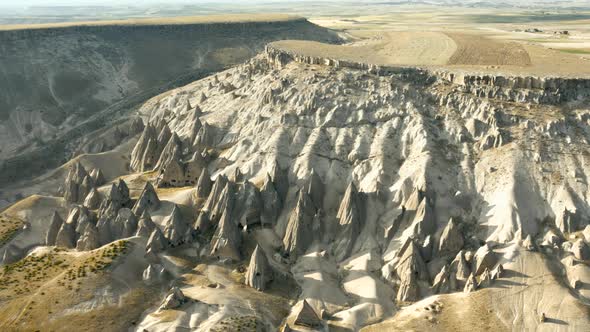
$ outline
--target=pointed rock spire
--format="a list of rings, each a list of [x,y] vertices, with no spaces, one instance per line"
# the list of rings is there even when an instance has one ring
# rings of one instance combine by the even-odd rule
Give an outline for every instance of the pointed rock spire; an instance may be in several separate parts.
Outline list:
[[[211,191],[212,183],[209,172],[208,171],[206,166],[202,170],[197,182],[196,187],[196,194],[198,198],[205,198],[209,195]]]
[[[79,186],[78,191],[79,200],[84,200],[85,198],[88,194],[95,186],[93,180],[92,180],[90,175],[86,175],[88,176],[85,176],[82,182]]]
[[[289,183],[287,171],[281,169],[276,159],[272,165],[271,165],[269,173],[275,188],[282,202],[286,202],[285,201],[286,196],[289,189]]]
[[[481,247],[476,251],[475,256],[475,267],[474,271],[476,276],[477,276],[484,272],[485,269],[492,269],[496,263],[496,255],[487,243]]]
[[[471,270],[465,258],[464,251],[460,251],[455,258],[451,263],[451,270],[452,280],[456,281],[456,286],[455,288],[465,284],[471,273]]]
[[[478,284],[478,288],[483,288],[490,287],[492,282],[490,270],[487,267],[482,274],[481,274],[479,283]]]
[[[280,213],[282,206],[281,200],[278,193],[275,188],[271,178],[268,173],[265,178],[265,181],[260,191],[260,194],[262,202],[261,223],[264,225],[274,225],[276,222]]]
[[[236,193],[235,192],[235,184],[228,181],[225,186],[216,202],[209,213],[209,216],[212,221],[216,221],[220,218],[222,214],[226,212],[233,213]],[[227,216],[232,218],[232,213]]]
[[[433,283],[432,289],[435,294],[441,294],[448,293],[455,290],[452,287],[450,275],[450,269],[448,265],[445,265],[441,270],[436,276]]]
[[[473,292],[477,290],[477,281],[473,273],[468,277],[468,278],[464,288],[464,293],[468,293]]]
[[[50,246],[55,245],[58,232],[59,232],[63,223],[63,220],[55,210],[51,218],[50,225],[47,232],[46,237],[46,245]]]
[[[166,222],[166,225],[164,230],[164,234],[167,239],[172,246],[178,246],[184,242],[184,236],[188,228],[187,224],[183,220],[179,207],[175,204],[171,213]]]
[[[150,141],[157,142],[157,138],[156,129],[149,123],[144,129],[131,154],[131,161],[130,165],[133,170],[138,171],[144,171],[145,167],[143,160]]]
[[[138,220],[135,214],[131,210],[127,208],[119,209],[119,213],[116,222],[117,223],[122,225],[120,236],[116,239],[131,237],[134,236],[137,230]]]
[[[294,324],[296,325],[308,327],[313,328],[322,327],[322,322],[315,311],[312,307],[307,300],[303,300],[301,305],[297,311],[295,317]]]
[[[61,227],[58,233],[56,238],[55,245],[59,247],[70,248],[74,248],[76,243],[75,242],[76,233],[75,232],[74,225],[70,224],[66,223],[62,223]]]
[[[155,227],[155,228],[149,238],[146,245],[146,253],[149,254],[156,254],[166,249],[167,245],[167,241],[162,232],[158,227]]]
[[[245,281],[246,285],[251,287],[260,291],[264,291],[266,289],[266,285],[272,278],[272,272],[266,256],[258,244],[252,254],[248,268],[246,274]]]
[[[96,188],[92,188],[86,197],[83,204],[87,208],[93,210],[99,208],[101,200],[100,195]]]
[[[182,148],[181,142],[176,132],[172,133],[160,155],[158,161],[155,166],[156,169],[160,169],[166,165],[173,160],[179,162],[181,158],[181,154]]]
[[[535,249],[534,241],[533,240],[530,234],[528,234],[525,239],[522,243],[522,247],[529,251],[534,251]]]
[[[156,225],[152,220],[150,215],[148,211],[144,210],[138,222],[138,225],[136,235],[141,237],[148,238],[152,233],[157,226]]]
[[[451,218],[448,223],[440,237],[438,249],[439,255],[455,255],[458,251],[462,249],[464,244],[463,237],[456,222],[455,222],[454,218]]]
[[[323,207],[324,191],[324,184],[314,169],[312,169],[308,182],[306,186],[306,191],[310,196],[316,207],[317,210]]]
[[[214,207],[219,201],[224,190],[228,182],[227,177],[220,173],[217,177],[213,185],[209,195],[203,207],[203,210],[208,211],[212,211]]]
[[[84,228],[84,232],[81,235],[77,242],[76,247],[77,251],[85,251],[94,250],[100,246],[97,227],[90,223]]]
[[[90,175],[93,181],[96,186],[100,186],[106,183],[106,180],[104,175],[101,169],[100,168],[96,168],[91,171]]]
[[[215,146],[215,132],[214,127],[206,122],[204,122],[199,130],[196,135],[194,140],[193,145],[196,150],[201,150],[210,148]]]
[[[436,222],[434,214],[434,210],[427,196],[420,203],[418,207],[412,224],[414,231],[414,236],[418,238],[423,238],[429,235],[432,235],[436,230]]]
[[[313,235],[312,231],[313,223],[313,218],[315,214],[313,203],[308,195],[304,190],[300,190],[296,207],[291,213],[283,240],[283,245],[285,253],[287,253],[292,261],[305,252],[313,240]]]
[[[578,240],[574,242],[570,250],[576,259],[581,260],[590,260],[590,248],[582,239],[578,239]]]
[[[258,190],[250,181],[246,181],[239,185],[239,187],[235,201],[236,206],[235,211],[238,211],[237,215],[237,219],[240,225],[245,226],[252,224],[256,224],[260,223],[260,218],[262,207],[262,201]]]
[[[161,280],[162,280],[164,275],[166,271],[162,265],[156,264],[149,264],[147,268],[143,271],[142,278],[143,281],[148,285],[156,283]]]
[[[160,306],[158,310],[161,311],[163,310],[174,309],[178,308],[188,301],[184,294],[183,293],[178,287],[173,287],[169,292]]]
[[[210,221],[206,212],[200,212],[200,213],[196,220],[193,228],[196,234],[203,234],[207,232],[211,227],[212,226]]]
[[[398,262],[395,267],[395,272],[400,280],[400,285],[397,296],[397,301],[415,301],[419,299],[421,295],[421,289],[418,281],[428,281],[429,277],[427,268],[421,256],[420,251],[416,244],[411,240],[404,249]]]
[[[237,261],[241,259],[240,247],[241,245],[241,233],[236,224],[230,219],[231,211],[226,210],[223,214],[219,222],[218,228],[211,241],[211,251],[210,255],[220,258],[228,258]]]
[[[362,227],[360,200],[358,192],[353,182],[350,182],[346,190],[338,211],[337,216],[339,223],[339,234],[337,238],[335,249],[336,256],[339,261],[350,255],[351,252]]]
[[[133,212],[137,215],[142,215],[144,211],[149,210],[153,210],[157,209],[160,205],[160,201],[156,192],[152,184],[148,181],[146,183],[144,188],[133,208]]]

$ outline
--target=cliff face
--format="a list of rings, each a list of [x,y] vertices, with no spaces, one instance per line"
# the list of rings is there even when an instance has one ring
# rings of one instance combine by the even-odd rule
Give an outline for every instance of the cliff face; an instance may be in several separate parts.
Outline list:
[[[46,142],[51,139],[117,102],[135,99],[138,103],[156,94],[199,78],[207,74],[244,61],[257,53],[269,42],[281,39],[306,39],[330,42],[338,41],[334,34],[303,19],[295,19],[266,22],[183,24],[171,25],[156,25],[82,26],[42,29],[0,31],[0,149],[3,160],[21,152],[23,148],[35,143]]]

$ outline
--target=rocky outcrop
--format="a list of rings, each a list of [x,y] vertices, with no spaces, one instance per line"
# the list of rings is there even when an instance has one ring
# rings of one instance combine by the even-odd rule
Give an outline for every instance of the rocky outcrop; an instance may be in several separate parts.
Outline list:
[[[51,218],[50,225],[46,234],[45,243],[49,246],[55,245],[57,236],[61,228],[64,221],[63,220],[55,210]]]
[[[106,183],[106,179],[101,169],[99,168],[94,168],[90,173],[91,178],[96,186],[101,186],[105,184]]]
[[[162,281],[166,272],[165,268],[162,265],[158,264],[149,264],[147,268],[143,271],[142,275],[142,279],[146,284],[151,285],[159,282]]]
[[[249,181],[245,181],[239,185],[235,200],[235,204],[236,218],[241,226],[247,226],[261,223],[261,218],[262,202],[260,194],[257,188]]]
[[[211,191],[212,183],[209,172],[208,173],[207,167],[203,167],[203,168],[199,177],[196,184],[196,194],[198,198],[207,198]]]
[[[477,281],[473,273],[468,277],[468,278],[464,288],[464,293],[468,293],[473,292],[477,290]]]
[[[183,219],[180,208],[175,204],[170,215],[167,219],[165,223],[164,235],[168,241],[172,246],[177,246],[183,243],[185,239],[184,236],[188,229],[188,225]]]
[[[152,220],[150,214],[145,209],[143,213],[139,219],[137,229],[136,236],[147,238],[149,238],[152,233],[157,226]]]
[[[72,248],[76,247],[76,237],[75,226],[66,222],[63,222],[60,229],[58,232],[56,237],[55,244],[57,247]]]
[[[257,245],[254,250],[252,254],[248,268],[246,272],[245,279],[245,284],[251,287],[260,291],[264,291],[268,282],[272,279],[272,271],[266,256],[263,250]]]
[[[476,251],[474,258],[475,262],[473,271],[476,276],[482,274],[486,269],[490,270],[496,265],[497,259],[495,254],[488,244],[485,244]]]
[[[465,254],[464,251],[460,251],[455,258],[451,263],[450,267],[451,281],[454,284],[452,288],[456,290],[464,286],[468,279],[471,273],[471,270],[468,263],[465,258]]]
[[[92,188],[89,192],[84,200],[84,206],[92,210],[99,208],[101,202],[101,198],[99,192],[95,189],[97,188]]]
[[[324,184],[319,176],[316,171],[312,168],[308,182],[305,189],[313,202],[316,208],[319,209],[323,208],[324,190]],[[356,188],[352,182],[349,185],[350,188],[351,184],[356,192]]]
[[[429,275],[428,270],[417,245],[413,240],[408,240],[401,249],[400,253],[400,257],[394,269],[395,273],[399,282],[399,289],[397,295],[397,301],[416,301],[422,296],[424,283],[428,283],[429,279]]]
[[[100,243],[98,234],[98,230],[94,224],[88,224],[79,238],[76,244],[76,249],[79,251],[87,251],[96,249],[100,247]]]
[[[322,322],[313,308],[308,302],[308,301],[304,299],[298,309],[295,313],[295,318],[293,322],[295,325],[308,327],[311,328],[317,328],[322,326]]]
[[[337,238],[334,249],[335,255],[339,261],[350,255],[357,238],[362,228],[363,219],[362,214],[360,196],[353,182],[348,185],[340,205],[337,215],[339,222],[339,229]]]
[[[574,242],[570,250],[576,259],[581,260],[590,260],[590,248],[582,239],[578,239],[578,240]]]
[[[137,215],[142,215],[146,211],[152,211],[160,207],[160,201],[156,192],[152,184],[148,181],[138,199],[133,207],[133,212]]]
[[[262,203],[262,209],[260,217],[261,223],[264,225],[274,225],[276,222],[282,208],[282,203],[269,174],[267,172],[264,183],[260,190],[260,195]]]
[[[312,230],[313,224],[313,218],[315,214],[313,203],[306,191],[300,190],[298,197],[296,208],[291,213],[283,240],[283,247],[285,254],[287,254],[291,260],[294,260],[305,252],[314,239],[314,235]]]
[[[196,220],[193,228],[196,234],[204,234],[208,232],[212,226],[211,221],[210,221],[207,213],[205,212],[201,212],[197,218]]]
[[[455,255],[458,251],[462,249],[464,244],[463,237],[456,222],[454,218],[451,218],[442,233],[439,240],[438,251],[438,255]]]
[[[161,231],[157,226],[153,231],[148,239],[146,246],[146,253],[149,255],[157,254],[167,248],[168,242]]]
[[[535,245],[533,240],[530,234],[529,233],[525,239],[524,239],[522,243],[522,247],[529,251],[534,251],[535,249]]]
[[[445,265],[439,273],[435,277],[433,283],[432,289],[435,294],[442,294],[450,292],[455,290],[453,283],[451,280],[451,275],[449,266]]]
[[[226,210],[221,217],[216,231],[211,240],[211,248],[210,255],[219,258],[225,258],[237,261],[241,260],[241,253],[240,249],[242,240],[240,231],[235,223],[231,218],[231,211]]]
[[[161,304],[158,310],[160,311],[165,310],[174,309],[178,308],[188,301],[188,300],[183,293],[178,287],[174,287],[169,291],[164,300]]]
[[[75,162],[72,166],[67,174],[63,190],[64,198],[67,202],[71,202],[75,203],[83,200],[90,189],[93,185],[92,180],[91,182],[90,177],[84,167],[78,162]]]

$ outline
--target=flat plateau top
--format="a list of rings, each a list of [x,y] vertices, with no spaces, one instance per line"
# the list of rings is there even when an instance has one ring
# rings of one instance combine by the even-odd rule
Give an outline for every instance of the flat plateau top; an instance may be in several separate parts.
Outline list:
[[[222,23],[245,23],[268,22],[278,22],[293,21],[303,19],[302,17],[294,15],[278,14],[231,14],[229,15],[217,15],[197,16],[175,17],[148,18],[136,19],[117,20],[68,22],[62,23],[30,24],[0,25],[0,31],[21,30],[45,29],[83,26],[138,26],[161,25],[209,24]]]
[[[486,74],[525,75],[561,77],[590,77],[590,55],[569,53],[535,43],[504,39],[492,34],[466,30],[413,31],[362,31],[355,42],[344,45],[331,45],[308,41],[278,41],[270,44],[275,48],[294,54],[386,66],[414,67],[471,72]]]

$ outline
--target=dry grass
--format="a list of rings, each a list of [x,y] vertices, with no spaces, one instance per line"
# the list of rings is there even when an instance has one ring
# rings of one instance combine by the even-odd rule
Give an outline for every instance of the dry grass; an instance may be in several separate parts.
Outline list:
[[[5,214],[0,216],[0,247],[1,247],[10,241],[17,234],[22,227],[24,223],[21,219],[11,216]]]
[[[227,15],[218,15],[196,16],[177,17],[155,18],[135,19],[104,21],[69,22],[63,23],[34,24],[12,25],[6,25],[0,26],[0,31],[13,30],[46,29],[53,28],[60,28],[82,26],[137,26],[160,25],[174,25],[197,24],[234,23],[269,22],[278,22],[302,19],[301,17],[292,15],[278,14],[231,14]]]

